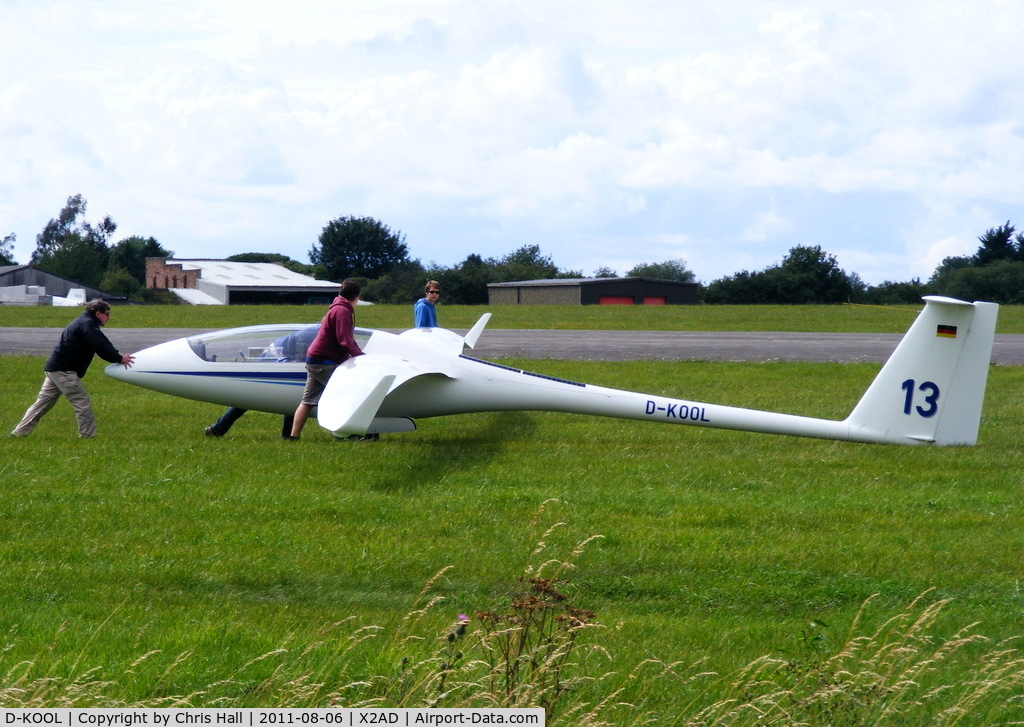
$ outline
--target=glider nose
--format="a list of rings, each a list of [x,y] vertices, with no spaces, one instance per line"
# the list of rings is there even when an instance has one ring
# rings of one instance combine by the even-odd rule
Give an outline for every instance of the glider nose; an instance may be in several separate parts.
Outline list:
[[[147,371],[145,351],[132,354],[134,361],[130,367],[126,367],[118,363],[110,363],[104,368],[104,372],[110,377],[120,381],[132,382],[133,378],[141,371]]]
[[[104,372],[109,376],[117,380],[124,380],[120,372],[124,367],[119,364],[112,364],[108,364],[104,369]]]
[[[137,383],[141,380],[145,379],[147,374],[153,374],[168,368],[172,368],[188,349],[186,343],[181,339],[155,345],[132,354],[134,360],[130,368],[117,363],[108,364],[103,371],[114,379],[131,383]]]

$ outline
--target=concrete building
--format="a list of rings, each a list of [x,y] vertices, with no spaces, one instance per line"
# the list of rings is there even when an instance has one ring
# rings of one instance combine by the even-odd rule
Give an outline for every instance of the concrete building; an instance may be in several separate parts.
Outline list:
[[[187,303],[215,305],[242,304],[325,304],[332,301],[341,285],[335,282],[319,280],[292,271],[275,263],[255,263],[200,259],[146,258],[146,288],[170,291]]]
[[[698,303],[698,284],[645,278],[628,278],[594,278],[552,279],[487,284],[490,305],[685,305]]]

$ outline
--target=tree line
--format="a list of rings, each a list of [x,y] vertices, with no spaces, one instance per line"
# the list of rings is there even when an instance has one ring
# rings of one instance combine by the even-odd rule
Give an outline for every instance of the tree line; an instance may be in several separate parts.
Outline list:
[[[1024,304],[1024,237],[1009,221],[978,236],[979,246],[974,255],[945,258],[926,282],[916,279],[904,282],[887,281],[877,286],[866,285],[857,274],[844,272],[834,256],[818,246],[793,246],[781,262],[759,271],[743,271],[701,285],[682,259],[640,264],[625,272],[625,277],[643,277],[697,284],[699,301],[710,304],[818,304],[841,303],[885,304],[918,303],[922,295],[933,294],[1010,304]],[[453,266],[427,265],[411,257],[403,234],[370,217],[346,216],[328,222],[309,252],[310,265],[281,254],[252,252],[226,258],[237,262],[272,262],[319,279],[340,281],[351,276],[362,281],[366,301],[402,304],[420,298],[426,279],[440,281],[448,304],[487,304],[489,283],[585,277],[581,270],[562,270],[536,245],[525,245],[503,256],[485,258],[474,253]],[[94,225],[85,220],[87,202],[76,194],[38,236],[30,265],[114,294],[145,302],[171,302],[165,293],[145,287],[145,258],[174,256],[153,237],[132,236],[110,244],[117,227],[109,215]],[[0,265],[13,265],[13,233],[0,241]],[[590,277],[619,277],[615,270],[599,267]]]
[[[36,238],[37,245],[30,258],[29,264],[39,269],[115,295],[145,302],[169,302],[165,294],[145,289],[146,257],[173,257],[173,252],[166,249],[153,237],[130,236],[112,245],[110,241],[118,227],[109,214],[94,225],[85,220],[87,201],[79,194],[69,198],[57,217],[50,220]],[[14,265],[13,246],[16,236],[12,232],[0,245],[0,265]]]

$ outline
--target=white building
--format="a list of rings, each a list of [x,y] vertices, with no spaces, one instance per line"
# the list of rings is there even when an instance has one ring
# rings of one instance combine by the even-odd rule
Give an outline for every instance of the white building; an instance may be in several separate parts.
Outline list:
[[[276,263],[256,263],[201,259],[147,258],[146,284],[148,288],[168,290],[190,304],[224,305],[231,304],[320,304],[330,302],[338,292],[340,283],[319,280],[290,270]]]

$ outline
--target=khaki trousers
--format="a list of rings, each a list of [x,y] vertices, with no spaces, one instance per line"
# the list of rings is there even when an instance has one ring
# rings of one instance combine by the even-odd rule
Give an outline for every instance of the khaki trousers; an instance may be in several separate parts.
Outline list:
[[[90,398],[78,375],[70,370],[60,372],[45,372],[45,379],[35,402],[26,412],[22,420],[12,432],[12,436],[27,436],[35,427],[39,421],[54,405],[62,394],[74,408],[79,430],[79,436],[85,438],[95,437],[96,431],[96,421],[91,407]]]

